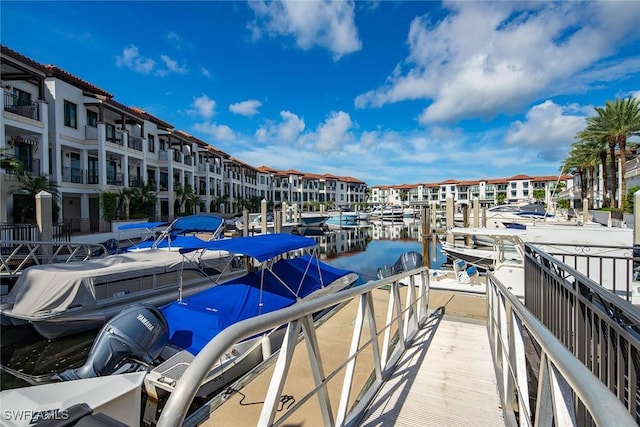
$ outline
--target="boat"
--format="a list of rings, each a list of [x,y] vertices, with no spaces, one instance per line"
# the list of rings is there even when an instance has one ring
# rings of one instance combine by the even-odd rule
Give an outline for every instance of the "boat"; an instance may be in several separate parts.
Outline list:
[[[404,214],[404,208],[397,206],[379,206],[375,208],[370,212],[370,217],[375,219],[386,220],[399,219],[403,218]]]
[[[177,250],[184,246],[190,246],[197,245],[199,241],[206,241],[215,240],[223,237],[226,221],[222,218],[216,215],[210,214],[197,214],[177,218],[171,222],[146,222],[123,225],[118,228],[119,231],[138,229],[142,229],[146,230],[145,234],[151,234],[151,237],[125,247],[119,250],[126,252],[133,252],[154,249]]]
[[[123,249],[125,252],[83,261],[32,266],[23,272],[9,293],[0,299],[0,312],[5,324],[7,320],[16,325],[31,323],[43,337],[51,339],[99,328],[109,319],[126,307],[137,302],[147,302],[154,305],[162,305],[174,300],[180,295],[187,296],[245,273],[245,269],[231,264],[232,259],[229,255],[214,252],[196,253],[186,256],[178,252],[180,247],[200,245],[206,241],[188,233],[210,232],[208,224],[217,230],[222,220],[211,221],[213,216],[185,217],[173,222],[160,236]]]
[[[248,227],[249,234],[257,234],[262,233],[262,214],[249,214]],[[294,222],[288,221],[280,224],[279,229],[279,233],[289,233],[296,228],[300,226],[300,222]],[[266,225],[267,233],[276,233],[276,222],[274,216],[270,211],[266,215]],[[244,231],[244,223],[243,218],[240,218],[235,221],[235,228],[240,231]]]
[[[330,228],[352,227],[357,225],[357,217],[355,213],[339,213],[341,214],[334,215],[330,217],[325,221],[325,225]]]
[[[224,251],[250,264],[250,270],[243,276],[157,308],[147,304],[137,305],[123,311],[102,328],[84,365],[61,373],[60,378],[67,381],[80,381],[98,376],[105,376],[127,372],[148,371],[144,379],[146,394],[156,399],[162,395],[172,391],[186,368],[207,343],[226,328],[243,320],[251,318],[352,286],[358,278],[356,273],[332,267],[318,260],[317,245],[313,239],[295,235],[278,233],[252,236],[208,242],[200,247],[180,249],[184,253],[193,250]],[[279,327],[268,334],[256,336],[236,344],[214,367],[198,389],[197,396],[205,396],[221,388],[229,381],[247,372],[279,348],[285,330]],[[114,353],[113,348],[125,349]]]
[[[386,264],[379,268],[377,272],[377,278],[382,279],[418,268],[423,266],[424,264],[423,256],[419,252],[411,251],[402,253],[397,260],[392,266],[386,265]]]
[[[461,259],[470,264],[474,265],[485,272],[493,263],[494,254],[492,249],[483,249],[474,247],[452,244],[445,242],[441,243],[441,250],[451,262],[455,261],[457,259]]]
[[[321,227],[330,216],[325,214],[320,213],[308,212],[303,212],[300,218],[300,222],[302,227]]]

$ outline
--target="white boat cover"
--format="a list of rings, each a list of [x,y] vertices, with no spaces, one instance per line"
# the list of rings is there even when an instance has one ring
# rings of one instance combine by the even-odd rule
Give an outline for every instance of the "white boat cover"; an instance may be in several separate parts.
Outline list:
[[[66,311],[69,307],[79,306],[90,307],[96,305],[95,290],[94,286],[101,283],[135,277],[139,277],[144,274],[155,274],[177,270],[185,258],[179,253],[161,250],[150,250],[138,252],[118,254],[79,262],[50,264],[27,268],[21,275],[12,290],[2,302],[13,303],[12,314],[26,316]]]

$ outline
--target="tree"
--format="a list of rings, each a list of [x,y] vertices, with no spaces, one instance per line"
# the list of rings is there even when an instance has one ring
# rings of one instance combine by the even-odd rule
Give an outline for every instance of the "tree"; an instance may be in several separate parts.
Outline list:
[[[48,177],[28,174],[24,172],[16,175],[21,187],[14,191],[15,194],[24,195],[24,205],[20,216],[22,221],[34,221],[36,218],[36,195],[42,191],[48,192],[52,197],[53,207],[52,205],[53,219],[57,219],[57,215],[59,208],[60,194],[58,184],[48,179]]]
[[[3,147],[4,148],[0,148],[0,168],[5,169],[9,173],[21,174],[23,171],[23,165],[20,161],[15,159],[8,149]]]
[[[183,186],[178,184],[175,192],[176,196],[176,200],[178,204],[180,212],[184,206],[187,213],[195,213],[195,207],[202,204],[202,202],[189,183]]]
[[[534,189],[533,192],[533,196],[536,202],[543,202],[545,199],[546,192],[544,189],[538,188],[540,189]]]
[[[613,101],[607,101],[604,107],[594,107],[597,116],[587,118],[587,127],[585,131],[590,137],[606,141],[608,145],[611,159],[611,170],[613,174],[613,181],[615,185],[612,195],[615,199],[617,185],[616,162],[615,147],[619,148],[621,168],[620,172],[622,177],[620,199],[615,206],[619,208],[623,206],[626,195],[626,182],[624,177],[626,170],[626,148],[627,138],[634,135],[640,135],[640,100],[635,98],[630,97],[626,99],[617,99]]]
[[[157,194],[154,184],[145,184],[141,187],[134,188],[130,195],[130,217],[135,218],[155,218],[155,208],[157,200]]]

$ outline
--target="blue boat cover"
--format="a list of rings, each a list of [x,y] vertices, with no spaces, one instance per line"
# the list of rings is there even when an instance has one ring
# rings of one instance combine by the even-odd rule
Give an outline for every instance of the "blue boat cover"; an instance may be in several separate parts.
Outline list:
[[[171,238],[166,238],[159,242],[156,246],[157,249],[192,247],[202,245],[205,241],[195,236],[171,236]],[[156,240],[157,239],[152,238],[123,248],[123,250],[128,252],[136,250],[149,249],[152,247]]]
[[[184,299],[180,302],[173,302],[160,308],[167,320],[169,327],[169,342],[192,353],[196,356],[208,342],[226,328],[240,321],[283,308],[288,306],[342,277],[351,272],[332,267],[307,255],[297,258],[277,261],[270,270],[264,269],[247,275],[227,283],[215,286]],[[285,282],[290,289],[285,286],[278,278]]]
[[[200,232],[207,233],[205,232],[216,233],[224,224],[225,220],[218,216],[210,214],[199,214],[181,217],[180,217],[175,221],[171,228],[171,234],[181,234],[195,232]]]
[[[223,250],[234,254],[251,256],[261,262],[265,261],[279,255],[294,250],[317,246],[317,244],[315,240],[297,235],[281,233],[267,234],[227,239],[208,241],[192,247],[182,246],[181,253],[189,252],[200,249],[217,250]]]
[[[166,226],[170,225],[170,223],[164,222],[141,222],[143,223],[139,223],[125,224],[118,227],[118,230],[140,229],[144,228],[145,229],[149,229],[156,228],[162,226]]]

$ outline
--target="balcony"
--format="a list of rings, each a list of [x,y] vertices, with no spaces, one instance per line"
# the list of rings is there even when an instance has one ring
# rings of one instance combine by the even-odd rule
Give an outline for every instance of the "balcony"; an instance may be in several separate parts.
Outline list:
[[[62,167],[62,182],[68,182],[78,184],[84,184],[84,178],[85,172],[83,169],[70,167]]]
[[[39,106],[37,102],[26,102],[23,100],[19,100],[18,96],[14,95],[10,92],[4,91],[4,110],[8,112],[35,120],[40,121],[40,111]]]
[[[139,188],[144,186],[144,180],[139,176],[134,176],[130,175],[129,178],[129,187],[135,187]]]
[[[129,136],[127,146],[132,149],[139,151],[143,151],[143,140],[141,137]]]
[[[123,183],[123,175],[122,173],[119,173],[115,174],[111,174],[107,176],[107,184],[121,186]]]

